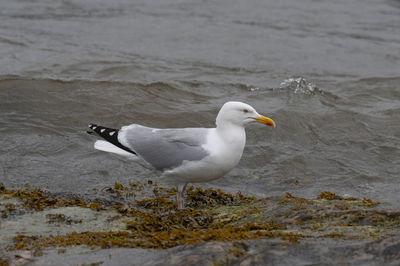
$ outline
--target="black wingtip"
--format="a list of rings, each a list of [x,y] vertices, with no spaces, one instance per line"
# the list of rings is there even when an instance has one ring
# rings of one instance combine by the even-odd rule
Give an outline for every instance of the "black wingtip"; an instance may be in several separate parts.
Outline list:
[[[109,128],[101,126],[99,126],[95,124],[89,124],[88,127],[93,131],[87,131],[88,134],[92,134],[96,133],[107,141],[124,150],[136,155],[136,153],[132,150],[127,147],[123,146],[119,141],[118,138],[118,134],[119,130],[117,129]]]
[[[88,133],[90,135],[94,135],[95,133],[96,132],[92,132],[98,127],[96,126],[98,125],[90,124],[87,126],[92,130],[94,130],[92,131],[86,131],[86,133]]]
[[[93,124],[89,124],[88,127],[93,130],[95,130],[97,127],[97,125]]]

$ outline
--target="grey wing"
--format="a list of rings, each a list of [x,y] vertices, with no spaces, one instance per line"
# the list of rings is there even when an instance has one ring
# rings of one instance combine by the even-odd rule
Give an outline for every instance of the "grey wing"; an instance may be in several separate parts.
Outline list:
[[[210,154],[201,146],[206,143],[206,138],[208,133],[208,129],[204,128],[165,129],[155,129],[134,124],[122,128],[119,133],[118,139],[121,143],[134,151],[155,168],[159,170],[166,170],[174,168],[180,165],[185,161],[193,161],[200,160]]]

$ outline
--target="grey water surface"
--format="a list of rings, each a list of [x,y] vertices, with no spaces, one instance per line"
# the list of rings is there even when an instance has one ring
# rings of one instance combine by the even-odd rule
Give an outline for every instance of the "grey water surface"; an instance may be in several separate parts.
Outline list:
[[[125,159],[92,149],[95,138],[85,133],[88,122],[116,128],[132,123],[155,127],[213,127],[218,110],[225,101],[238,100],[251,104],[261,113],[274,119],[278,125],[275,129],[254,124],[247,128],[247,144],[240,164],[224,178],[202,185],[233,192],[240,190],[245,194],[268,196],[290,192],[297,196],[314,197],[321,191],[328,190],[343,196],[366,197],[390,203],[399,209],[400,195],[400,0],[349,0],[327,1],[304,0],[290,1],[250,0],[246,1],[150,0],[137,1],[123,0],[2,0],[0,4],[0,183],[21,187],[26,183],[58,193],[88,194],[118,182],[123,184],[157,178],[154,173]]]

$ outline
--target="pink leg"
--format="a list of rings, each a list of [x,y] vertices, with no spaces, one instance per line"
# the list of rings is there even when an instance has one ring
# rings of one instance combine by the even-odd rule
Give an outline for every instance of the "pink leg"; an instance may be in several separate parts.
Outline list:
[[[187,184],[182,185],[178,185],[177,190],[178,188],[177,197],[177,202],[178,208],[179,210],[184,209],[184,195]]]

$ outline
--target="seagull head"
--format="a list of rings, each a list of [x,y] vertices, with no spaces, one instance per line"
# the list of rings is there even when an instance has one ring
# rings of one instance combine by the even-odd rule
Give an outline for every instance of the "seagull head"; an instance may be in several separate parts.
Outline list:
[[[251,106],[245,103],[241,102],[234,101],[230,101],[225,103],[220,110],[216,119],[217,126],[222,125],[220,126],[227,124],[231,124],[244,127],[247,124],[251,122],[256,122],[275,127],[275,122],[271,119],[265,116],[261,115]]]

